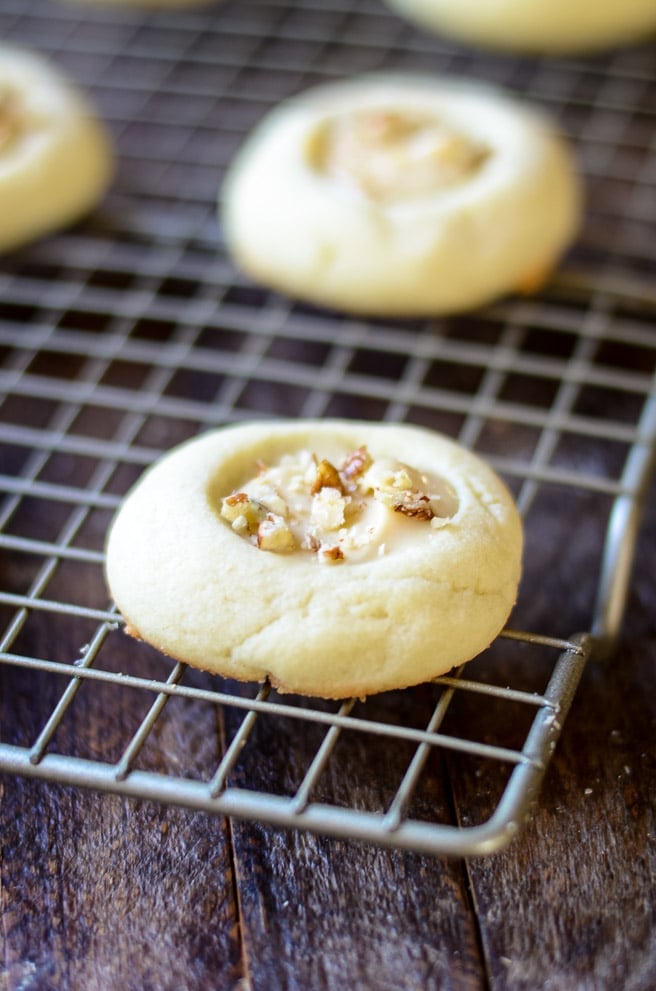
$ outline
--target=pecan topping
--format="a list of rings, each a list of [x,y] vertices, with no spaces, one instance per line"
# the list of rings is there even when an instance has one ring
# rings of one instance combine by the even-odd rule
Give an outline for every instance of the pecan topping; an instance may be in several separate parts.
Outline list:
[[[327,123],[319,133],[313,146],[312,164],[318,169],[357,186],[365,196],[382,203],[428,195],[436,195],[466,180],[477,172],[490,156],[490,150],[434,114],[413,110],[409,107],[396,109],[390,107],[348,112]]]
[[[257,531],[257,545],[260,549],[282,553],[290,552],[297,549],[297,544],[294,536],[284,520],[275,514],[269,513],[259,525]]]
[[[323,488],[328,487],[337,489],[342,494],[344,494],[344,488],[339,473],[332,463],[326,459],[322,459],[317,466],[317,471],[315,479],[310,489],[310,494],[315,495],[320,492]]]
[[[432,509],[429,497],[415,490],[403,492],[398,500],[394,502],[393,506],[394,512],[399,512],[409,517],[426,520],[431,520],[435,515]]]
[[[266,466],[257,460],[254,476],[222,500],[220,514],[234,532],[261,550],[282,554],[310,553],[322,564],[331,565],[345,561],[363,561],[387,554],[407,541],[422,540],[434,530],[447,524],[457,509],[457,498],[446,481],[396,460],[382,457],[372,458],[365,444],[337,456],[334,462],[305,449],[282,455],[278,463]],[[428,528],[412,523],[407,520],[428,521]]]
[[[243,534],[256,534],[261,521],[266,517],[267,508],[260,503],[254,500],[246,493],[240,491],[223,498],[221,509],[221,516],[228,521],[236,532]]]
[[[348,455],[344,460],[340,469],[340,475],[345,484],[355,481],[373,464],[372,460],[365,446],[360,446],[359,448]]]
[[[344,560],[344,554],[342,550],[339,546],[331,546],[325,548],[321,546],[320,551],[322,559],[329,563],[333,563]]]

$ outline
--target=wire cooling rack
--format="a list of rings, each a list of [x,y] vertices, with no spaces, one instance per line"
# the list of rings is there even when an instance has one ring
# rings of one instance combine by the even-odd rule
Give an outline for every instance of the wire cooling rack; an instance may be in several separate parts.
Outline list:
[[[0,21],[3,39],[35,47],[63,67],[90,92],[115,137],[119,172],[105,205],[83,224],[4,259],[0,267],[0,467],[1,771],[420,851],[465,855],[492,852],[509,841],[530,811],[587,657],[617,640],[656,431],[654,246],[656,168],[653,46],[582,60],[519,59],[477,54],[416,32],[375,0],[260,0],[151,15],[30,0],[3,0]],[[337,705],[277,695],[266,686],[240,686],[186,669],[125,636],[103,584],[102,549],[107,526],[128,487],[157,455],[201,430],[230,421],[279,416],[340,416],[419,423],[444,431],[481,454],[508,480],[525,519],[526,570],[512,625],[479,659],[425,687]],[[503,85],[550,112],[577,147],[589,194],[583,237],[551,284],[540,297],[506,300],[474,314],[437,321],[362,321],[304,306],[247,282],[224,255],[215,203],[221,175],[240,142],[271,104],[326,78],[389,67],[472,76]]]

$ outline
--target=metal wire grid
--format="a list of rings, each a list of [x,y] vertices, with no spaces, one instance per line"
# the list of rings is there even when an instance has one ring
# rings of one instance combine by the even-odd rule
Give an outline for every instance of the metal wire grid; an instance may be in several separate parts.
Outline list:
[[[376,4],[260,2],[189,14],[146,17],[7,0],[0,15],[3,36],[36,46],[63,64],[92,92],[115,134],[121,166],[106,208],[85,224],[7,261],[0,273],[0,326],[4,503],[0,531],[5,564],[0,598],[5,715],[0,767],[7,771],[429,852],[484,853],[507,843],[531,806],[591,646],[617,636],[640,507],[651,464],[655,431],[652,251],[656,157],[653,144],[654,80],[649,52],[637,49],[586,63],[529,61],[477,56],[418,34]],[[228,421],[283,414],[405,420],[442,428],[489,459],[515,489],[528,537],[525,589],[514,616],[524,629],[548,630],[549,636],[510,631],[482,658],[425,690],[333,707],[224,684],[167,663],[121,634],[102,582],[102,543],[107,523],[131,481],[163,450],[204,428]],[[516,88],[549,107],[577,143],[591,193],[584,235],[559,280],[539,299],[506,301],[475,315],[446,321],[366,322],[311,309],[248,284],[222,254],[214,201],[222,169],[268,104],[326,76],[387,67],[463,72]],[[549,617],[534,613],[531,594],[545,565],[545,546],[573,539],[552,516],[563,500],[592,500],[600,528],[588,543],[606,550],[588,562],[590,580],[575,579],[581,601],[561,614],[581,624],[559,630],[559,608],[575,591],[557,588]],[[153,756],[153,743],[175,704],[220,709],[226,749],[201,767],[184,757],[162,770]],[[67,723],[90,726],[107,691],[151,700],[112,745],[68,744]],[[436,752],[457,760],[460,777],[481,791],[481,767],[498,788],[477,820],[461,793],[430,803],[421,794],[434,785]],[[397,785],[374,798],[363,767],[373,751],[401,751]],[[271,738],[287,762],[304,742],[293,780],[260,781],[261,754],[270,755]],[[36,731],[25,713],[21,690],[51,698]],[[476,736],[477,712],[499,708],[490,739]],[[340,799],[339,773],[356,777],[348,805]],[[571,629],[588,629],[594,636],[570,637]]]

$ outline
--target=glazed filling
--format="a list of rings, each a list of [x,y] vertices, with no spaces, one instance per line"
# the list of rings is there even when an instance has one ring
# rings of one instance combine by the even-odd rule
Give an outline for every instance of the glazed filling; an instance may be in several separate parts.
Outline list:
[[[476,173],[489,156],[489,150],[435,117],[407,111],[373,110],[342,115],[325,125],[317,137],[313,151],[314,166],[320,171],[355,185],[369,198],[383,202],[435,194],[454,186]]]
[[[447,524],[459,507],[457,497],[451,485],[443,478],[421,473],[399,461],[372,459],[365,446],[346,455],[338,465],[307,450],[285,456],[275,465],[258,464],[257,474],[237,490],[223,498],[220,513],[235,532],[261,550],[282,554],[314,554],[319,562],[331,564],[346,561],[362,561],[393,552],[411,543],[421,543],[434,530]]]

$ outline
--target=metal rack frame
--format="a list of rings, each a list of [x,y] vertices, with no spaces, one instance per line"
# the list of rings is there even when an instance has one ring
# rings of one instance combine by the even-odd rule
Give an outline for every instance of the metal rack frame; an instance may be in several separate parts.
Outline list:
[[[0,434],[2,457],[0,522],[3,704],[11,711],[13,687],[22,676],[56,696],[36,734],[10,720],[0,736],[0,771],[430,853],[470,855],[496,851],[512,838],[532,807],[587,658],[611,648],[620,632],[640,516],[656,448],[656,348],[652,245],[656,172],[654,133],[656,83],[647,54],[638,49],[586,61],[520,60],[474,54],[417,33],[376,2],[259,0],[191,12],[150,15],[43,4],[41,0],[6,0],[0,18],[4,38],[33,45],[63,65],[92,93],[115,135],[119,156],[118,176],[105,206],[84,224],[6,259],[0,268]],[[549,499],[592,499],[602,521],[596,579],[585,586],[583,635],[507,630],[485,658],[434,682],[426,722],[402,724],[372,700],[328,706],[194,677],[184,666],[153,658],[123,635],[102,583],[102,540],[108,521],[131,482],[163,450],[205,428],[230,421],[278,415],[338,415],[424,423],[442,429],[487,458],[513,487],[528,533],[526,589],[534,586],[542,563],[532,559],[534,535],[553,529]],[[299,305],[244,281],[223,253],[214,200],[221,173],[238,144],[268,105],[318,79],[385,66],[467,73],[514,88],[551,111],[576,143],[589,188],[589,210],[581,242],[551,286],[537,298],[505,300],[479,313],[443,321],[361,321]],[[228,712],[224,753],[203,773],[156,769],[147,751],[174,701]],[[498,795],[485,821],[471,822],[461,805],[443,822],[415,809],[423,778],[435,753],[500,768]],[[353,809],[333,799],[324,782],[346,738],[374,747],[396,745],[409,749],[397,785],[384,801]],[[88,691],[137,692],[146,712],[110,752],[90,755],[61,748],[61,732],[72,714],[89,721]],[[263,722],[289,720],[298,736],[319,734],[302,774],[279,793],[248,781],[248,754]],[[452,711],[464,696],[478,704],[523,713],[521,742],[478,740]],[[521,594],[515,618],[546,628],[553,617],[535,616]],[[571,457],[570,442],[585,441],[588,457]],[[523,684],[534,665],[541,683]]]

